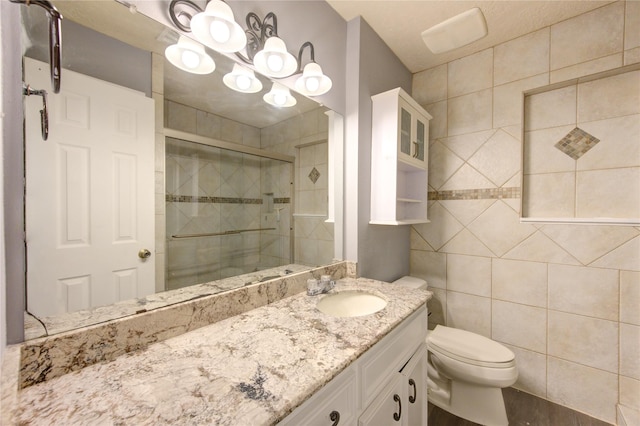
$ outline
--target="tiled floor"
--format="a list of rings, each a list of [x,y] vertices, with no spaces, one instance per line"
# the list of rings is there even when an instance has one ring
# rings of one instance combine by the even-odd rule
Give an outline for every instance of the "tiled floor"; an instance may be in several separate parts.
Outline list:
[[[506,408],[510,426],[610,426],[610,424],[593,418],[581,413],[512,388],[503,389]],[[428,422],[429,426],[477,426],[477,424],[457,417],[439,408],[429,404],[429,411]]]

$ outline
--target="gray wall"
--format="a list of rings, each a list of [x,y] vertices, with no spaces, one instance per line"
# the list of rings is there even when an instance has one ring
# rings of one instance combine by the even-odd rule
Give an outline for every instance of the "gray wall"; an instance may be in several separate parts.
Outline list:
[[[347,257],[352,260],[353,254],[357,253],[358,275],[390,282],[409,273],[410,226],[393,226],[369,225],[371,190],[371,96],[400,86],[410,94],[412,85],[412,75],[364,19],[356,18],[348,23],[347,82],[346,102],[347,108],[346,124],[347,132],[345,207],[348,227],[357,226],[357,235],[353,234],[351,229],[347,229]],[[357,163],[357,173],[353,173],[352,167]],[[353,248],[354,238],[357,238],[357,246]],[[357,193],[352,192],[357,188]]]
[[[2,176],[4,196],[3,204],[4,214],[4,227],[3,232],[5,251],[10,259],[3,259],[6,284],[6,298],[0,301],[5,304],[6,317],[2,319],[6,326],[6,342],[10,344],[21,342],[23,338],[23,320],[25,300],[24,287],[25,253],[24,249],[23,222],[24,210],[23,205],[23,139],[22,124],[23,120],[21,63],[20,18],[20,7],[7,1],[1,1],[0,6],[2,53],[2,105],[3,119],[2,140],[3,172]]]

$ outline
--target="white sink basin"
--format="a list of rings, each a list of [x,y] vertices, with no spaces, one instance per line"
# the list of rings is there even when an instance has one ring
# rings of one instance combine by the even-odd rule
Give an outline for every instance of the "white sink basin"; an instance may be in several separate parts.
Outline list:
[[[368,315],[375,313],[383,309],[386,305],[387,301],[381,297],[368,292],[348,290],[328,295],[321,299],[316,305],[317,309],[326,314],[337,317],[354,317]]]

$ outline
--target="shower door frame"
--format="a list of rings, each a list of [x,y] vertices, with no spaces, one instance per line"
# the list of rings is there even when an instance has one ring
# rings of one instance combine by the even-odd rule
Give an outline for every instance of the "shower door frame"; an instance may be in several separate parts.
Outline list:
[[[163,130],[166,146],[166,139],[169,138],[182,140],[188,142],[196,143],[222,149],[269,159],[283,161],[289,163],[290,189],[290,198],[289,243],[290,263],[295,263],[295,238],[293,220],[293,215],[295,203],[295,156],[286,155],[261,149],[220,140],[169,128],[164,128]],[[167,281],[165,275],[165,287]],[[165,228],[166,226],[166,217],[165,219]],[[167,255],[167,251],[165,251],[165,256]]]

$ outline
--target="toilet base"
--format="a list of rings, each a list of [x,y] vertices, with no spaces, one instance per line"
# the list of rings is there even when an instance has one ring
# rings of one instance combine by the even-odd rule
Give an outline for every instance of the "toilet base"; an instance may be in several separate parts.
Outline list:
[[[479,424],[490,426],[508,426],[508,421],[501,388],[496,388],[486,387],[455,381],[449,381],[450,391],[446,392],[438,391],[428,387],[428,401],[444,410],[457,416]]]

